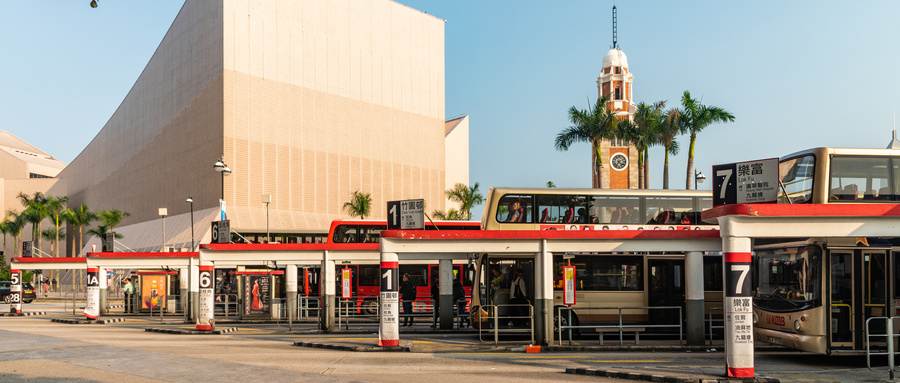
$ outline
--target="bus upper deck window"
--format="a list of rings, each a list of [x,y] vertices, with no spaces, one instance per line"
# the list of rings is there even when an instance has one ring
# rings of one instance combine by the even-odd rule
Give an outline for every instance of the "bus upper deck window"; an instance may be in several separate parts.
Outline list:
[[[499,199],[499,203],[496,210],[496,221],[503,223],[529,223],[534,222],[532,217],[534,208],[533,203],[533,196],[529,195],[505,195]]]

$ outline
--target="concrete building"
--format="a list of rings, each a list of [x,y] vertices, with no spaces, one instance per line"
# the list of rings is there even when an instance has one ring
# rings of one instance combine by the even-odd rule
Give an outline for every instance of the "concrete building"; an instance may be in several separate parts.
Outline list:
[[[208,232],[223,197],[232,230],[245,234],[266,233],[266,222],[279,241],[303,241],[308,238],[288,233],[326,232],[331,220],[348,217],[342,208],[355,190],[372,194],[371,218],[385,218],[387,200],[424,198],[430,209],[445,209],[444,189],[458,182],[468,183],[468,122],[449,129],[445,117],[444,21],[390,0],[319,1],[233,0],[215,1],[187,0],[134,86],[96,137],[61,173],[52,194],[69,196],[71,205],[86,203],[91,210],[120,209],[131,215],[116,231],[125,235],[120,250],[153,250],[162,247],[189,248],[208,239]],[[212,168],[220,158],[233,171],[227,177]],[[158,208],[167,208],[165,236]],[[194,236],[191,240],[190,208],[194,211]],[[262,196],[271,196],[268,212]]]
[[[21,192],[31,196],[36,192],[46,193],[57,181],[56,177],[66,164],[8,132],[0,131],[0,188],[2,188],[2,199],[0,199],[0,212],[5,215],[9,211],[20,212],[25,209],[17,197]],[[9,260],[16,250],[15,241],[9,238],[3,251]],[[30,238],[29,226],[23,230],[23,234]]]

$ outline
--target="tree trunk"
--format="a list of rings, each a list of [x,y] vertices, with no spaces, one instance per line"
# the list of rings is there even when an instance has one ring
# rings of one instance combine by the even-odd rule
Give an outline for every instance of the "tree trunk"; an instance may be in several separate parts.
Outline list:
[[[643,151],[638,151],[638,184],[637,188],[642,190],[644,181],[643,176],[643,171],[645,164],[644,165],[643,155]]]
[[[644,164],[645,162],[644,171],[644,189],[649,189],[649,147],[648,147],[644,149]]]
[[[669,176],[668,178],[669,171],[668,173],[669,165],[669,153],[668,148],[666,148],[664,165],[663,184],[663,189],[669,189]]]
[[[693,190],[693,182],[692,184],[694,174],[693,173],[694,153],[694,149],[696,138],[696,134],[691,134],[690,138],[689,153],[687,168],[686,183],[685,190]]]

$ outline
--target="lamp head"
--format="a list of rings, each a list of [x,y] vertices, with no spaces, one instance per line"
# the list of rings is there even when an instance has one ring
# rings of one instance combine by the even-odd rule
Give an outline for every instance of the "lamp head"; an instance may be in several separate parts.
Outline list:
[[[187,198],[186,201],[187,203],[191,203],[192,205],[193,201],[191,197]]]
[[[225,166],[223,170],[221,170],[224,175],[230,175],[232,171],[231,170],[229,167]]]
[[[701,173],[703,172],[699,172],[699,171],[695,173],[695,179],[696,179],[698,183],[702,183],[705,181],[706,177],[706,176]]]
[[[218,160],[214,165],[214,169],[219,172],[223,172],[227,167],[222,160]]]

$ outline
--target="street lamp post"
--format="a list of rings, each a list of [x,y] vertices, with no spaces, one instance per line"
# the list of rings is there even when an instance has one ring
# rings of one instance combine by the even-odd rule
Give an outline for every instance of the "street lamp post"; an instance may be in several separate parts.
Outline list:
[[[215,170],[221,173],[221,193],[220,206],[222,201],[224,201],[224,177],[231,174],[231,169],[224,163],[223,158],[219,160],[213,165]],[[222,212],[221,220],[225,220],[226,216],[224,210]]]
[[[271,195],[267,194],[263,195],[262,196],[262,202],[265,203],[266,207],[266,235],[267,233],[266,243],[270,243],[271,242],[270,238],[269,227],[269,205],[271,201]]]
[[[193,206],[193,202],[192,197],[190,197],[185,201],[190,204],[190,214],[191,236],[191,244],[190,251],[193,251],[195,247],[194,246],[194,227]]]
[[[698,190],[698,183],[702,183],[706,180],[706,176],[702,174],[702,172],[695,170],[694,186],[694,190]]]
[[[162,219],[162,245],[161,252],[164,252],[165,250],[166,236],[165,231],[166,233],[165,226],[165,218],[167,215],[167,208],[159,208],[158,213],[159,215]]]

